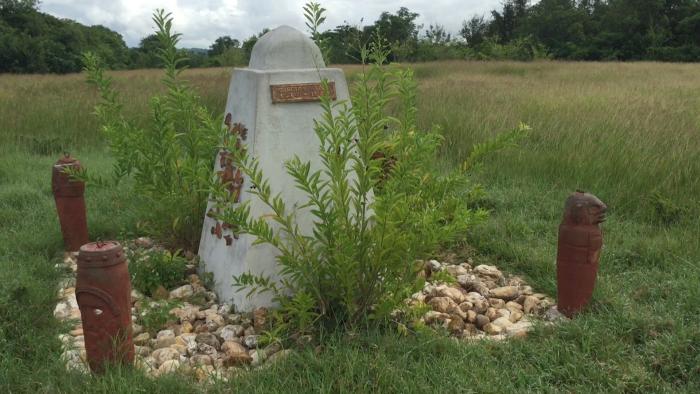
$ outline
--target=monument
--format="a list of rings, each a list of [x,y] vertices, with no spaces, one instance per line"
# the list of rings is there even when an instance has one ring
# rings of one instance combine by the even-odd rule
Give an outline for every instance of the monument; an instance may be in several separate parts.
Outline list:
[[[274,193],[280,192],[287,206],[292,207],[306,203],[305,194],[297,189],[293,180],[286,172],[284,162],[296,155],[303,160],[311,162],[312,170],[321,167],[318,155],[319,142],[314,131],[314,119],[320,116],[322,111],[319,101],[323,91],[322,81],[326,79],[331,99],[349,101],[348,87],[342,70],[326,67],[319,49],[313,41],[296,29],[284,25],[261,37],[252,50],[249,69],[234,69],[227,100],[225,124],[232,136],[257,160]],[[276,257],[278,252],[270,245],[252,245],[255,237],[245,234],[235,235],[230,229],[207,214],[204,221],[199,250],[204,271],[213,273],[215,291],[223,302],[231,302],[237,310],[248,311],[258,307],[272,305],[272,294],[264,293],[247,297],[247,293],[233,286],[233,277],[245,273],[268,276],[279,280]],[[270,215],[270,209],[249,192],[251,186],[225,153],[220,152],[215,164],[216,175],[228,185],[233,200],[239,203],[248,201],[252,217]],[[310,235],[313,223],[311,214],[302,210],[297,213],[297,220],[303,233]],[[207,213],[214,208],[214,204],[210,202]]]

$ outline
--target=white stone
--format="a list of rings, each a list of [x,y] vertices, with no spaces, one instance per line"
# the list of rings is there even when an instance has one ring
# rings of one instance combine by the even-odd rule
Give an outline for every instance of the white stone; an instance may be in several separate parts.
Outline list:
[[[67,302],[59,302],[56,306],[54,312],[54,317],[59,320],[64,320],[70,317],[71,313],[71,309]]]
[[[426,298],[425,294],[424,294],[421,292],[416,292],[411,296],[412,300],[414,300],[418,302],[424,302]]]
[[[189,285],[184,285],[175,289],[171,291],[170,291],[169,295],[171,299],[180,299],[189,297],[193,295],[194,291],[192,286],[188,284]]]
[[[526,336],[529,331],[532,330],[533,326],[532,322],[528,321],[521,321],[506,328],[506,334],[510,337],[522,337]]]
[[[209,331],[212,332],[216,331],[217,329],[225,324],[225,320],[222,316],[217,314],[218,313],[210,313],[212,314],[207,314],[206,319],[206,324],[208,328]]]
[[[266,355],[264,351],[260,350],[255,350],[251,351],[250,356],[252,357],[251,364],[253,367],[258,366],[264,362],[266,358]]]
[[[181,322],[187,321],[191,323],[195,321],[198,317],[199,307],[189,305],[185,305],[185,306],[172,309],[169,313],[179,318]],[[202,313],[204,319],[206,315]]]
[[[176,349],[170,348],[161,348],[163,349],[158,349],[153,352],[152,356],[158,366],[162,365],[164,363],[169,360],[179,360],[180,354]]]
[[[432,272],[436,272],[442,270],[442,265],[439,261],[435,260],[431,260],[428,262],[428,266]]]
[[[136,345],[143,345],[141,346],[148,344],[150,339],[150,334],[147,332],[145,332],[134,336],[133,341]]]
[[[458,265],[451,265],[446,267],[447,272],[451,274],[452,276],[457,277],[468,274],[468,270],[463,267]]]
[[[296,188],[294,179],[286,173],[284,162],[296,155],[305,161],[311,161],[312,171],[320,169],[319,142],[314,131],[314,120],[323,113],[319,102],[287,103],[272,103],[271,85],[309,83],[320,83],[322,79],[334,82],[338,102],[345,101],[349,104],[349,92],[342,69],[325,68],[318,47],[304,34],[290,27],[282,26],[262,36],[253,49],[248,69],[235,69],[231,80],[225,113],[231,114],[231,124],[241,123],[247,130],[247,138],[242,142],[251,157],[256,158],[265,177],[269,181],[273,194],[279,193],[288,208],[307,203],[306,195]],[[214,288],[221,302],[231,302],[237,311],[250,311],[258,307],[274,306],[270,292],[246,297],[247,292],[233,286],[232,277],[247,273],[267,276],[279,282],[279,272],[276,259],[278,252],[269,245],[253,245],[255,237],[242,234],[228,246],[224,236],[232,236],[231,230],[223,230],[222,239],[211,232],[218,222],[212,218],[205,216],[199,251],[204,270],[214,274]],[[239,202],[248,202],[252,218],[270,217],[270,209],[250,192],[250,179],[244,179]],[[297,222],[302,233],[312,235],[313,217],[308,208],[297,211]],[[223,170],[218,156],[215,162],[215,171]],[[207,212],[214,206],[210,202]]]
[[[252,349],[257,347],[258,343],[259,336],[257,335],[249,335],[244,338],[244,340],[245,346]]]
[[[487,323],[483,328],[483,329],[487,334],[492,335],[497,335],[502,333],[504,329],[500,326],[496,325],[492,323]]]
[[[239,325],[228,325],[223,327],[219,335],[224,341],[228,341],[243,335],[244,331],[243,327]]]
[[[156,376],[159,376],[164,374],[171,373],[175,372],[180,366],[180,361],[178,360],[167,360],[157,369]]]
[[[494,266],[484,265],[480,265],[474,268],[474,272],[479,275],[486,277],[490,277],[494,279],[499,279],[503,278],[503,274],[498,268]]]
[[[467,302],[475,303],[480,302],[486,302],[486,298],[480,294],[476,292],[470,292],[465,297]]]
[[[458,289],[452,287],[444,286],[438,286],[435,290],[431,296],[436,297],[447,297],[453,300],[458,304],[467,301],[467,296]]]
[[[570,320],[560,312],[559,313],[557,306],[553,306],[546,311],[543,317],[545,321],[553,322],[557,322]]]
[[[536,310],[539,300],[537,297],[531,296],[526,296],[523,303],[524,305],[524,312],[529,314]]]
[[[510,318],[506,317],[500,317],[491,322],[491,324],[501,327],[502,329],[506,329],[514,324],[508,319]]]
[[[445,313],[434,311],[429,311],[424,315],[424,321],[428,324],[444,322],[445,320],[449,319],[450,315]]]
[[[159,349],[163,348],[168,347],[176,343],[175,333],[171,330],[161,330],[157,335],[156,340],[155,349]]]

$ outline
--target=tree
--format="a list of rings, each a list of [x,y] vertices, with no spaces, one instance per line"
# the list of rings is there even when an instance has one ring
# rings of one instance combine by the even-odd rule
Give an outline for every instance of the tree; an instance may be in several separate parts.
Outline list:
[[[245,51],[246,57],[249,61],[252,51],[252,50],[255,45],[260,37],[261,37],[265,34],[271,30],[269,28],[265,28],[257,35],[253,35],[243,42],[242,47]]]
[[[425,37],[428,43],[432,45],[445,45],[451,41],[451,34],[446,32],[443,26],[438,24],[434,25],[431,24],[428,30],[425,31]]]
[[[355,26],[345,24],[338,26],[334,29],[322,33],[320,38],[326,41],[328,52],[328,59],[326,59],[329,63],[344,64],[359,62],[360,56],[360,47],[366,42],[366,38],[362,30]]]
[[[515,9],[513,3],[509,1],[503,4],[503,8],[501,12],[494,10],[491,12],[492,18],[491,28],[493,33],[497,35],[501,44],[506,44],[515,38],[515,32],[516,18]]]
[[[231,48],[239,48],[241,44],[238,39],[233,39],[229,36],[223,36],[218,38],[217,38],[210,48],[209,53],[208,51],[209,56],[215,56],[223,54],[227,50]]]
[[[60,73],[78,72],[81,68],[80,54],[90,49],[104,57],[107,66],[111,68],[122,68],[128,62],[127,49],[122,37],[117,33],[102,26],[89,27],[67,19],[60,19],[37,11],[38,0],[0,0],[0,72],[47,73],[51,72]]]
[[[130,67],[134,69],[147,68],[153,68],[160,67],[161,63],[159,56],[159,50],[161,46],[159,39],[154,33],[141,39],[138,47],[131,50],[131,62]]]
[[[479,16],[475,15],[467,21],[465,20],[460,31],[460,35],[466,42],[470,48],[476,48],[483,43],[488,33],[489,28],[489,24],[485,21],[484,16]]]
[[[600,5],[600,10],[598,14],[602,28],[594,38],[601,51],[603,58],[623,60],[637,60],[645,58],[648,53],[648,48],[654,45],[658,46],[665,44],[666,38],[659,39],[659,34],[666,35],[668,30],[668,20],[663,16],[669,7],[665,0],[614,0]]]
[[[528,0],[513,0],[512,2],[515,16],[516,20],[521,20],[525,18],[526,16],[530,1]]]
[[[589,39],[585,31],[590,19],[587,12],[583,9],[577,8],[575,2],[570,0],[542,0],[530,9],[527,25],[525,32],[544,44],[555,58],[566,59],[581,59],[597,57],[596,52],[588,49]]]
[[[101,25],[96,25],[87,28],[85,32],[86,45],[90,50],[101,58],[106,66],[115,69],[126,68],[130,62],[129,51],[121,35]],[[80,53],[85,52],[83,48]]]
[[[378,32],[385,41],[392,49],[392,60],[409,60],[417,45],[419,26],[414,22],[420,14],[412,12],[405,7],[401,7],[394,15],[388,12],[383,12],[374,24],[365,28],[365,36],[369,37]]]
[[[25,13],[31,11],[35,11],[38,9],[39,1],[37,0],[0,0],[0,15],[6,15],[16,13]]]

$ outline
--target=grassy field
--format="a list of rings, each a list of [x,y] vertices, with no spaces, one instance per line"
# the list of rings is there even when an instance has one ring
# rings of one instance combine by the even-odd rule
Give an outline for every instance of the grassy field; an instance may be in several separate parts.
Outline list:
[[[524,277],[543,292],[555,295],[556,233],[565,197],[578,187],[594,193],[610,206],[598,285],[590,312],[555,330],[541,328],[525,341],[463,345],[438,337],[399,338],[388,333],[333,337],[318,356],[309,350],[264,370],[244,374],[211,390],[263,392],[700,392],[700,115],[700,74],[697,65],[642,63],[490,63],[448,62],[414,65],[420,85],[419,108],[422,125],[441,125],[446,141],[439,163],[446,167],[461,162],[474,144],[524,121],[534,129],[522,147],[491,156],[473,175],[490,193],[482,204],[492,210],[492,220],[468,234],[477,261],[492,263]],[[63,150],[69,150],[95,171],[107,171],[111,165],[91,110],[97,97],[80,76],[0,76],[0,332],[0,392],[198,392],[203,387],[173,377],[153,381],[131,371],[113,371],[100,380],[66,373],[60,360],[59,325],[52,317],[58,272],[52,267],[59,261],[62,246],[50,189],[50,166]],[[140,202],[124,190],[88,190],[89,225],[93,239],[138,235],[136,208]],[[125,110],[137,117],[147,117],[149,95],[158,89],[158,71],[115,72],[117,87],[129,98]],[[230,72],[224,69],[191,70],[186,74],[213,112],[223,110]]]

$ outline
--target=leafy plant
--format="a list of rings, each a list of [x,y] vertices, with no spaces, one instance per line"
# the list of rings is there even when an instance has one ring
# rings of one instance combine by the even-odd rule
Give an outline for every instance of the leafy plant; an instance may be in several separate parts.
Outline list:
[[[268,331],[264,331],[261,335],[260,343],[265,344],[270,344],[276,342],[283,342],[285,338],[285,334],[293,333],[297,336],[308,334],[314,331],[315,325],[319,320],[319,315],[316,311],[316,302],[315,298],[304,292],[299,292],[290,296],[285,301],[285,306],[279,310],[272,311],[272,320],[274,323]]]
[[[547,52],[547,48],[541,43],[531,36],[519,37],[507,43],[503,44],[495,37],[487,38],[479,47],[478,58],[489,60],[507,60],[528,61],[546,59],[550,57]]]
[[[286,171],[309,201],[301,207],[289,207],[279,194],[275,194],[255,158],[233,141],[225,141],[222,147],[225,153],[246,176],[250,193],[268,207],[273,214],[252,218],[249,201],[234,205],[231,194],[221,187],[213,188],[212,195],[216,205],[214,216],[239,234],[249,234],[255,237],[254,244],[268,244],[279,250],[278,261],[282,278],[279,284],[269,277],[246,273],[234,278],[234,284],[250,293],[270,291],[284,312],[304,317],[318,315],[318,322],[331,321],[338,325],[354,326],[366,320],[384,321],[399,302],[422,284],[412,261],[433,252],[443,244],[464,236],[466,228],[485,219],[487,212],[470,210],[462,194],[471,186],[462,173],[440,175],[434,170],[435,154],[442,141],[439,130],[421,131],[416,124],[416,84],[411,71],[386,66],[388,52],[380,37],[374,43],[360,52],[366,69],[357,79],[352,102],[332,102],[326,94],[321,100],[322,115],[315,121],[315,133],[319,140],[320,169],[296,156],[285,162]],[[314,216],[314,225],[310,231],[301,228],[295,218],[301,209]],[[298,316],[296,328],[304,325]],[[381,180],[381,191],[375,189]],[[302,304],[298,297],[308,298]]]
[[[448,272],[444,271],[437,271],[439,272],[434,272],[431,277],[431,281],[434,283],[439,283],[454,284],[458,283],[454,276],[450,275]]]
[[[305,24],[309,30],[312,39],[320,49],[323,57],[326,62],[330,60],[329,55],[330,47],[329,49],[328,37],[324,36],[320,31],[320,26],[326,21],[325,13],[326,9],[316,2],[310,2],[305,4],[303,8],[304,16],[306,20]]]
[[[152,119],[146,128],[123,116],[119,93],[113,88],[113,79],[105,73],[97,56],[91,53],[84,54],[85,70],[88,76],[88,82],[97,87],[102,99],[95,108],[95,113],[100,121],[112,155],[115,159],[113,175],[115,183],[126,176],[133,179],[133,192],[145,198],[143,214],[149,232],[174,244],[196,249],[199,239],[210,184],[212,180],[211,173],[217,145],[223,134],[222,119],[211,114],[201,103],[196,93],[182,78],[186,56],[175,48],[179,40],[179,34],[172,33],[172,17],[159,9],[152,17],[158,28],[156,36],[160,44],[159,57],[163,64],[165,73],[162,82],[166,90],[164,94],[154,96],[151,100]],[[90,176],[85,172],[74,175],[98,184],[106,183],[100,177]]]
[[[470,154],[462,165],[462,170],[466,172],[472,170],[481,163],[484,158],[491,153],[508,148],[517,146],[519,142],[527,136],[531,129],[527,124],[520,123],[517,128],[510,131],[499,134],[491,139],[481,143],[475,144]]]
[[[649,199],[653,208],[653,217],[656,221],[665,225],[668,225],[676,223],[682,219],[687,214],[687,210],[683,207],[679,205],[659,191],[655,190],[650,194]]]
[[[170,300],[161,300],[163,301],[151,302],[144,306],[138,320],[145,330],[153,334],[155,334],[170,322],[174,322],[176,320],[174,316],[169,313],[174,308],[181,306],[181,302]]]
[[[132,254],[129,258],[129,269],[132,285],[141,292],[148,295],[153,295],[156,289],[160,286],[170,289],[184,282],[187,260],[183,257],[179,255],[179,251],[174,252],[166,251],[150,251],[143,255]]]

